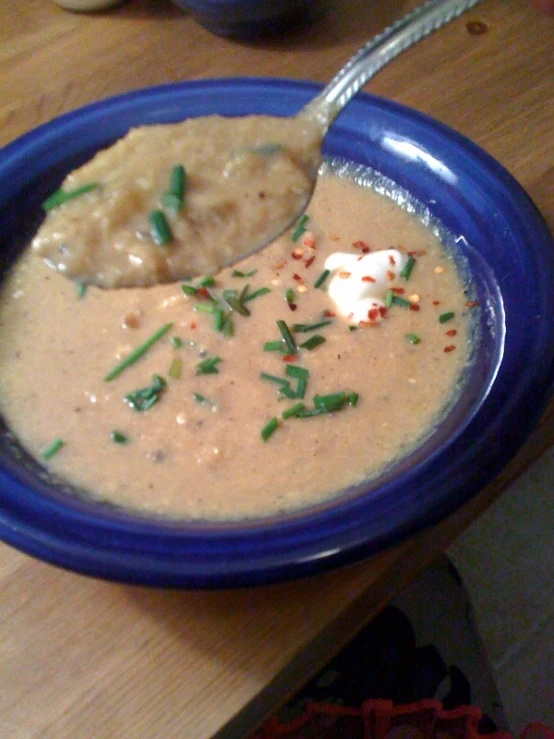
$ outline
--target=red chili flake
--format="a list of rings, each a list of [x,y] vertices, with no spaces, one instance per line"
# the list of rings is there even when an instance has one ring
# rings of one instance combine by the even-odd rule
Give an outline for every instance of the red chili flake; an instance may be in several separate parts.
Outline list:
[[[411,303],[409,307],[409,310],[414,311],[418,311],[420,310],[420,306],[418,304],[412,303]]]
[[[393,287],[392,290],[392,292],[399,295],[404,294],[405,290],[404,288],[400,287]]]
[[[323,315],[325,316],[323,317],[330,318],[335,317],[336,315],[335,313],[329,310],[325,310]]]
[[[482,35],[488,32],[488,25],[482,21],[477,20],[473,21],[466,22],[466,28],[469,34],[474,35]]]
[[[295,260],[300,260],[302,257],[303,256],[299,253],[292,252],[291,255],[291,257]]]
[[[197,327],[197,326],[196,322],[191,322],[190,327],[191,330],[195,330]]]
[[[273,267],[274,270],[280,270],[284,268],[286,264],[286,260],[278,264]]]
[[[390,281],[394,280],[396,275],[395,274],[393,271],[389,270],[388,270],[386,274],[386,277],[388,281]]]
[[[210,296],[209,292],[208,292],[207,288],[203,287],[199,287],[198,289],[197,287],[197,296],[205,298],[209,298]]]
[[[458,334],[456,329],[451,329],[445,332],[447,336],[451,336],[452,337]]]
[[[293,303],[287,303],[291,311],[296,311],[297,307],[297,304]]]
[[[440,301],[436,300],[434,300],[433,303],[433,305],[438,306],[436,305],[440,305]]]
[[[289,355],[285,355],[282,357],[282,361],[285,362],[292,362],[296,360],[297,356],[295,354],[291,354]]]
[[[296,273],[293,274],[293,279],[299,282],[302,282],[303,280],[301,276]]]
[[[449,345],[445,347],[444,348],[443,352],[448,353],[454,351],[456,347],[455,345]]]
[[[376,281],[375,278],[372,277],[368,275],[366,275],[362,277],[361,280],[366,282],[370,282],[374,283]]]
[[[308,258],[305,263],[306,268],[310,267],[313,262],[314,262],[315,258],[315,256],[311,256],[313,257]]]
[[[347,271],[343,271],[339,272],[339,278],[344,279],[348,279],[351,275],[351,273]]]
[[[368,314],[368,319],[372,322],[376,321],[379,316],[379,312],[378,308],[373,308],[368,311],[367,316]]]
[[[358,240],[354,242],[353,241],[352,245],[355,249],[359,249],[365,254],[370,252],[370,248],[368,244],[362,240]]]
[[[396,266],[396,261],[393,255],[389,255],[388,259],[390,264],[394,266],[395,264]]]
[[[470,300],[465,303],[465,306],[471,308],[475,307],[475,306],[479,305],[479,301],[474,300]]]
[[[379,313],[382,318],[386,318],[388,313],[388,309],[386,307],[382,306],[378,308],[379,312]]]

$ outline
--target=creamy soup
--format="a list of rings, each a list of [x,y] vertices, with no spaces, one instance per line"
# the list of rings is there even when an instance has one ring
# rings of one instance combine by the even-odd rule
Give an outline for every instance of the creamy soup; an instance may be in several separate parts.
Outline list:
[[[321,133],[308,119],[253,116],[230,118],[208,116],[168,125],[138,127],[68,176],[60,189],[44,202],[47,217],[33,242],[33,249],[53,268],[78,281],[110,288],[125,286],[143,286],[178,280],[184,276],[212,274],[280,234],[307,202],[312,190],[312,177],[318,169]]]
[[[362,480],[374,476],[411,450],[430,433],[458,392],[462,371],[468,360],[470,304],[455,265],[431,231],[391,200],[343,177],[322,175],[305,221],[263,251],[214,277],[139,289],[105,291],[93,286],[84,291],[45,265],[31,249],[21,258],[3,288],[0,309],[0,402],[3,415],[19,441],[56,475],[93,495],[146,513],[215,520],[262,516],[315,504]]]

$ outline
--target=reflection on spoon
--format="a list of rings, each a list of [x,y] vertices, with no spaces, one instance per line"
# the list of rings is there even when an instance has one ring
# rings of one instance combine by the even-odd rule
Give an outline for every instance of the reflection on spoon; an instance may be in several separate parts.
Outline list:
[[[254,116],[227,118],[215,116],[188,119],[182,123],[139,127],[66,178],[61,189],[44,203],[47,215],[31,246],[54,269],[79,282],[110,288],[149,285],[213,273],[248,256],[279,236],[300,217],[312,195],[321,158],[321,144],[332,121],[356,93],[381,68],[409,46],[480,1],[476,0],[430,0],[365,45],[343,68],[328,86],[293,118]]]

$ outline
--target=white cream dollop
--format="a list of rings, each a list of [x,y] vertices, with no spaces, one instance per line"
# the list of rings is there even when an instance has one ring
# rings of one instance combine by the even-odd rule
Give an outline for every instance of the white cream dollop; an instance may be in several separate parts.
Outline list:
[[[386,314],[385,299],[388,290],[408,261],[406,254],[392,248],[363,254],[335,252],[326,259],[325,268],[331,272],[327,293],[336,305],[337,312],[353,325],[379,323]]]

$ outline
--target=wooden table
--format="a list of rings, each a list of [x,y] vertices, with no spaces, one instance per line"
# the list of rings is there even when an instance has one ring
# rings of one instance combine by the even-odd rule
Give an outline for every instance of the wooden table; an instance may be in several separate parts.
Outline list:
[[[243,737],[306,680],[392,596],[430,562],[554,440],[554,407],[552,403],[534,436],[503,474],[476,498],[444,523],[365,563],[300,582],[229,592],[162,592],[95,581],[41,564],[3,545],[0,549],[0,736],[11,739],[52,738],[199,739],[212,736]],[[133,0],[110,12],[94,15],[69,14],[47,0],[0,0],[0,141],[2,145],[27,130],[63,112],[105,96],[163,82],[205,77],[263,75],[326,81],[360,45],[414,5],[414,1],[327,0],[310,25],[266,43],[239,43],[212,36],[166,0]],[[524,185],[554,231],[554,20],[532,10],[524,0],[490,0],[404,54],[370,82],[369,90],[420,110],[459,130],[489,151]],[[467,32],[469,20],[485,21],[489,31],[478,36]]]

